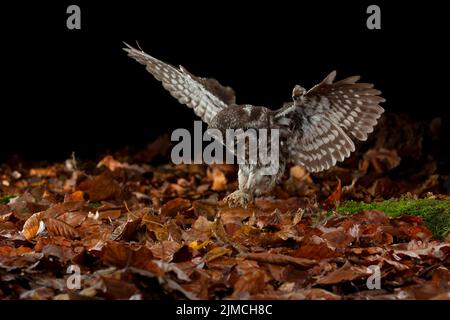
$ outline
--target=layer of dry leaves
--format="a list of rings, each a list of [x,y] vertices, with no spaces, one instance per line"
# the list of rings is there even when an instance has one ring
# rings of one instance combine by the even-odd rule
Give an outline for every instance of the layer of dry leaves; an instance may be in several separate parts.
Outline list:
[[[237,187],[235,168],[231,166],[170,165],[152,166],[148,164],[162,150],[167,151],[167,147],[159,140],[147,149],[131,157],[109,155],[94,163],[77,161],[72,158],[63,163],[31,168],[18,161],[1,167],[0,178],[2,195],[17,195],[0,205],[0,299],[223,299],[450,299],[449,240],[437,241],[418,217],[387,218],[382,212],[368,211],[345,217],[337,216],[325,217],[326,211],[343,199],[372,201],[408,193],[419,196],[448,197],[442,194],[442,177],[436,171],[436,166],[431,160],[414,174],[406,174],[393,178],[393,170],[410,170],[401,162],[409,156],[417,156],[412,150],[423,150],[410,139],[395,149],[379,134],[370,149],[359,151],[342,165],[320,175],[312,176],[300,167],[294,166],[288,170],[282,183],[270,197],[260,198],[247,210],[223,206],[221,199]],[[75,264],[81,270],[81,289],[69,290],[66,283],[71,279],[67,269]],[[374,265],[381,269],[381,289],[369,290],[366,284]]]

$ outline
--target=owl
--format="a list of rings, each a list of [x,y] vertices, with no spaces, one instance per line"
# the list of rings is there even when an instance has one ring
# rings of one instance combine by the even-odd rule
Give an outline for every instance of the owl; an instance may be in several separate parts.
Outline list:
[[[239,164],[238,177],[238,189],[223,199],[231,207],[244,207],[253,202],[255,197],[269,193],[281,179],[288,163],[293,163],[301,166],[312,172],[324,171],[347,158],[355,149],[355,140],[364,141],[373,130],[384,109],[379,105],[386,100],[380,96],[381,92],[375,89],[373,84],[359,82],[360,76],[353,76],[335,82],[336,71],[332,71],[318,84],[308,90],[299,85],[294,86],[292,93],[292,101],[285,103],[281,108],[274,110],[265,107],[246,104],[237,104],[234,90],[230,87],[221,85],[216,79],[196,77],[181,66],[176,68],[126,44],[125,50],[129,56],[145,66],[148,70],[175,99],[191,108],[202,120],[208,124],[208,128],[217,129],[222,132],[228,129],[279,129],[279,164],[275,173],[268,175],[264,173],[265,164],[244,162]]]

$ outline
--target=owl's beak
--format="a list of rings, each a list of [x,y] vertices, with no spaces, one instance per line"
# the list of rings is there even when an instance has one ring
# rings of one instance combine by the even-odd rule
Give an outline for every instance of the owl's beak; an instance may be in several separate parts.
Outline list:
[[[293,90],[292,95],[293,100],[295,101],[302,97],[306,92],[306,91],[302,86],[298,85],[296,85]]]

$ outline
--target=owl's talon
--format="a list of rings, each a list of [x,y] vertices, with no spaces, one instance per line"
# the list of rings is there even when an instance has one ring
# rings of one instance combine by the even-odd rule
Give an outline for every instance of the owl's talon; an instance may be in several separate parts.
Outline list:
[[[247,208],[247,207],[250,201],[251,203],[252,198],[249,194],[240,190],[237,190],[229,195],[223,199],[224,202],[228,204],[229,207],[233,208],[238,207]]]

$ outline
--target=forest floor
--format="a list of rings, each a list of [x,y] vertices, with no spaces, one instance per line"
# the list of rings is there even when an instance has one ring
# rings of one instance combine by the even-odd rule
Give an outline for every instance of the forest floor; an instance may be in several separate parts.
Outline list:
[[[432,155],[437,123],[416,127],[400,126],[401,118],[391,117],[386,120],[374,137],[342,164],[324,173],[311,175],[299,166],[290,166],[280,184],[270,196],[260,198],[246,209],[228,207],[221,200],[237,188],[236,168],[228,165],[184,165],[160,164],[169,147],[165,138],[159,139],[140,152],[122,151],[93,160],[69,159],[61,163],[28,163],[15,158],[0,167],[0,299],[343,299],[450,299],[450,293],[450,203],[448,176],[440,173],[439,161]]]

